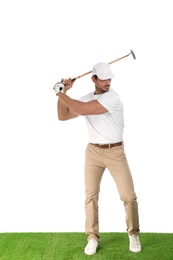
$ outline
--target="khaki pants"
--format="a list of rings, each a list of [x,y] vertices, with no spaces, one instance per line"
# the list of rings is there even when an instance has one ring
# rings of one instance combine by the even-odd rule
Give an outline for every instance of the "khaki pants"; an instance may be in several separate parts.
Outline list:
[[[85,203],[86,221],[85,228],[88,239],[94,239],[99,240],[100,238],[99,234],[98,213],[98,201],[101,181],[105,167],[110,172],[116,184],[120,197],[120,199],[124,202],[124,206],[126,215],[126,219],[127,231],[129,235],[138,234],[139,232],[138,206],[137,199],[134,189],[133,181],[125,154],[123,145],[118,146],[106,149],[97,147],[89,143],[86,149],[85,168],[85,194],[86,196]]]

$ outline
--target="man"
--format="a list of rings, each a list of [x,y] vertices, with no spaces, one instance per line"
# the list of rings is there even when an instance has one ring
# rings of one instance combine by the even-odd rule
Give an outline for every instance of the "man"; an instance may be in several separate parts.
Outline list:
[[[91,78],[95,86],[94,91],[83,97],[79,100],[71,99],[66,93],[73,85],[71,78],[67,79],[62,79],[63,85],[55,84],[54,88],[55,92],[58,97],[58,116],[59,120],[68,120],[76,117],[80,115],[85,116],[89,135],[89,143],[86,148],[85,169],[85,189],[86,197],[85,201],[86,225],[85,225],[88,242],[84,250],[85,254],[90,255],[95,254],[100,240],[98,218],[98,200],[101,180],[105,169],[107,168],[115,182],[121,199],[124,203],[124,205],[126,216],[127,232],[129,237],[129,249],[133,252],[141,252],[141,247],[139,237],[139,229],[138,206],[136,194],[135,194],[133,181],[124,150],[123,141],[123,129],[124,125],[123,118],[123,105],[118,95],[111,87],[111,81],[114,76],[110,68],[109,64],[102,62],[96,64],[93,68]]]

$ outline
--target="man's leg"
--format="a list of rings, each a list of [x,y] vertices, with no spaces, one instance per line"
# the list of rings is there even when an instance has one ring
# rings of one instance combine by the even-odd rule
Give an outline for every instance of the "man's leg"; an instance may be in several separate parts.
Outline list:
[[[129,235],[134,235],[132,234],[138,235],[139,231],[139,223],[138,210],[138,206],[136,194],[134,190],[134,186],[133,181],[129,167],[127,161],[124,151],[124,149],[123,144],[122,146],[114,147],[110,149],[105,149],[105,153],[104,160],[106,166],[110,172],[117,186],[119,194],[121,199],[124,203],[125,213],[126,211],[126,217],[127,231]]]
[[[110,172],[116,183],[121,200],[124,201],[124,206],[126,214],[126,218],[127,230],[129,237],[129,249],[133,252],[140,252],[141,250],[141,246],[138,234],[139,232],[139,227],[138,206],[136,194],[134,190],[134,186],[133,181],[129,167],[127,161],[124,151],[124,148],[122,144],[122,146],[114,147],[105,151],[104,160],[106,166]]]
[[[104,165],[101,161],[101,157],[102,155],[99,148],[93,146],[93,145],[89,144],[87,147],[86,151],[85,166],[85,192],[86,196],[85,203],[86,221],[85,228],[88,239],[93,239],[99,241],[99,229],[98,210],[98,202],[100,187],[100,185],[103,173],[105,169]]]

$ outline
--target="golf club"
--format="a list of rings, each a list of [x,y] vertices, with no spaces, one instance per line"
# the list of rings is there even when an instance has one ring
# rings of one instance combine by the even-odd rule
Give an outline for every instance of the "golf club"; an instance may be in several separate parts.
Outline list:
[[[133,58],[136,59],[136,57],[133,51],[131,50],[129,51],[131,52],[126,55],[119,58],[108,63],[109,64],[111,64],[118,61],[127,57],[131,54],[132,54]],[[89,71],[76,77],[72,79],[72,81],[76,81],[75,80],[80,78],[91,73],[93,71]]]
[[[136,58],[136,57],[133,51],[131,50],[129,51],[131,52],[126,55],[119,58],[108,63],[109,64],[111,64],[127,57],[131,54],[132,54],[132,56],[135,60]],[[80,78],[91,73],[93,71],[89,71],[76,77],[71,80],[72,82],[75,81],[75,80]],[[62,82],[58,82],[54,85],[53,89],[55,89],[55,86],[58,86],[60,90],[62,90],[64,85],[66,85]]]

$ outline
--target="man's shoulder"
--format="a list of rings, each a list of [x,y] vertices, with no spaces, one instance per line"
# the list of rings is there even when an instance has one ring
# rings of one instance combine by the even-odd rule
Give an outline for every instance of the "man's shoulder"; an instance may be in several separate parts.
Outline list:
[[[118,93],[112,88],[110,88],[109,92],[112,94],[118,95]]]
[[[104,93],[103,97],[104,95],[106,98],[106,96],[114,98],[120,96],[118,94],[114,89],[110,88],[110,90],[108,92]]]

